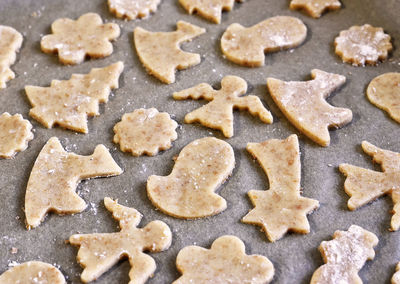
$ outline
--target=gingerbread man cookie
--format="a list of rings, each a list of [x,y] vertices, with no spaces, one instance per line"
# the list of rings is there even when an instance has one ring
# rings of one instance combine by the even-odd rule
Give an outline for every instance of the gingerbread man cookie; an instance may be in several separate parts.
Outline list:
[[[6,82],[14,78],[15,78],[15,74],[10,68],[11,65],[15,63],[16,58],[16,54],[19,50],[22,45],[23,39],[22,35],[17,31],[11,27],[0,25],[0,89],[6,88]]]

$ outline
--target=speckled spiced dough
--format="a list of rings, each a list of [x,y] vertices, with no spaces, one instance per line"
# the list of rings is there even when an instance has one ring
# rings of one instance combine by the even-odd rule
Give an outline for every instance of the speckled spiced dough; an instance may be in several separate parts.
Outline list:
[[[97,177],[104,177],[118,175],[122,173],[121,169],[115,162],[107,149],[104,145],[98,145],[95,149],[93,154],[89,156],[82,156],[66,152],[59,141],[57,137],[50,138],[41,151],[35,162],[28,181],[25,198],[25,209],[26,221],[28,229],[36,227],[40,224],[48,212],[54,212],[58,214],[69,214],[81,212],[86,208],[86,203],[75,191],[77,186],[82,179],[87,179]]]
[[[247,193],[255,208],[248,213],[242,220],[242,222],[261,226],[270,241],[273,242],[283,237],[289,231],[306,234],[310,232],[310,227],[306,215],[320,206],[317,200],[302,197],[300,189],[301,170],[300,155],[297,135],[292,135],[284,140],[271,139],[261,143],[248,143],[246,148],[254,158],[256,158],[267,175],[270,185],[270,189],[266,191],[260,191],[252,190]]]
[[[363,283],[358,273],[364,265],[367,260],[372,260],[375,256],[375,252],[373,248],[378,244],[378,239],[376,235],[356,225],[352,225],[347,231],[336,231],[333,236],[333,240],[329,241],[323,241],[320,246],[319,250],[326,264],[323,265],[316,270],[313,275],[310,284],[336,284],[340,283],[359,284]]]
[[[393,216],[391,222],[391,230],[396,231],[400,228],[400,153],[393,152],[381,149],[363,140],[362,144],[362,148],[364,152],[372,157],[374,162],[381,165],[383,172],[379,172],[347,164],[341,164],[338,169],[347,177],[344,186],[345,192],[351,197],[348,202],[348,207],[350,210],[354,210],[386,194],[390,195],[394,203]]]
[[[213,89],[210,85],[203,83],[196,86],[173,94],[174,99],[181,100],[190,98],[193,99],[204,99],[211,102],[200,108],[187,114],[185,117],[185,122],[188,123],[200,122],[204,126],[220,130],[222,131],[225,137],[232,137],[234,133],[233,126],[233,109],[235,108],[249,111],[252,115],[257,116],[265,123],[272,123],[273,119],[271,114],[263,105],[258,97],[252,95],[241,97],[247,90],[247,85],[246,81],[239,77],[235,76],[225,76],[221,82],[221,89],[217,91]]]
[[[77,259],[84,269],[81,275],[81,279],[85,284],[95,280],[124,258],[128,258],[131,268],[129,274],[130,280],[129,284],[138,284],[145,283],[148,278],[152,276],[156,269],[156,265],[154,259],[142,251],[157,252],[164,251],[170,247],[172,236],[171,231],[167,224],[161,221],[153,221],[142,228],[137,228],[143,216],[136,209],[123,206],[114,201],[106,196],[104,203],[108,211],[112,212],[114,219],[119,221],[120,232],[116,233],[108,233],[82,234],[72,235],[69,239],[70,244],[80,247],[78,252]]]
[[[157,6],[160,4],[161,0],[108,0],[108,4],[110,12],[114,13],[118,18],[124,18],[132,20],[139,18],[145,18],[149,16],[149,14],[154,12],[157,10]]]
[[[0,89],[6,88],[6,82],[14,78],[15,78],[15,74],[10,68],[11,65],[15,63],[16,58],[16,54],[19,50],[22,45],[23,39],[22,35],[17,31],[11,27],[0,25]]]
[[[301,9],[305,10],[311,17],[316,18],[317,18],[321,17],[322,13],[326,11],[327,10],[335,10],[340,9],[341,5],[340,1],[338,0],[291,0],[290,7],[290,8],[294,10]]]
[[[182,249],[178,254],[176,262],[177,268],[183,275],[172,283],[175,284],[198,283],[206,284],[225,283],[233,283],[237,284],[241,283],[262,284],[268,283],[272,280],[274,273],[274,267],[267,257],[259,255],[247,255],[245,252],[245,245],[240,239],[234,236],[225,235],[215,240],[209,250],[198,246],[189,246]]]
[[[295,17],[281,16],[276,16],[265,20],[249,28],[246,28],[236,23],[230,25],[224,33],[221,39],[221,49],[226,58],[235,63],[246,66],[253,67],[264,65],[265,56],[264,53],[268,53],[296,47],[300,45],[306,38],[307,32],[307,28],[302,21]]]
[[[16,153],[20,151],[24,151],[28,146],[28,142],[32,140],[34,136],[32,132],[32,127],[31,123],[27,120],[23,119],[22,115],[18,114],[12,116],[6,112],[0,115],[0,158],[12,158]]]
[[[131,113],[124,114],[121,121],[114,126],[114,142],[119,143],[122,151],[129,152],[134,156],[139,156],[145,154],[150,156],[154,156],[161,150],[165,150],[171,148],[172,146],[171,142],[177,139],[177,134],[175,130],[178,125],[175,121],[171,119],[169,114],[165,112],[159,113],[157,109],[153,108],[147,109],[140,108]]]
[[[62,18],[55,21],[51,26],[52,34],[44,36],[41,41],[41,48],[44,53],[58,53],[59,59],[63,64],[78,64],[84,61],[85,57],[89,56],[92,58],[101,58],[111,55],[113,51],[113,47],[110,41],[116,39],[120,34],[120,29],[118,25],[114,23],[103,24],[101,17],[95,13],[88,13],[79,17],[78,20],[72,20],[68,18]]]
[[[393,276],[391,280],[391,284],[400,284],[400,262],[399,262],[396,267],[396,272]]]
[[[200,54],[185,52],[180,49],[180,44],[186,41],[189,41],[198,36],[205,33],[205,29],[183,21],[177,21],[177,30],[173,32],[150,32],[142,28],[138,27],[134,30],[134,42],[137,53],[140,60],[148,72],[164,83],[169,84],[175,82],[175,71],[178,70],[186,69],[201,62]]]
[[[330,137],[328,129],[332,127],[339,128],[351,122],[352,118],[352,113],[350,109],[333,107],[325,100],[329,95],[344,84],[347,79],[343,76],[325,72],[314,68],[311,72],[312,80],[304,82],[297,82],[295,81],[287,82],[272,78],[267,78],[267,85],[271,96],[282,112],[293,125],[312,140],[322,146],[328,146],[330,143]]]
[[[231,174],[235,164],[234,152],[231,146],[227,143],[221,140],[211,137],[206,137],[194,141],[187,145],[180,153],[176,160],[174,168],[169,176],[159,176],[153,175],[148,178],[147,185],[147,193],[149,198],[155,206],[165,213],[174,217],[187,219],[200,218],[215,215],[226,209],[226,200],[214,192]]]

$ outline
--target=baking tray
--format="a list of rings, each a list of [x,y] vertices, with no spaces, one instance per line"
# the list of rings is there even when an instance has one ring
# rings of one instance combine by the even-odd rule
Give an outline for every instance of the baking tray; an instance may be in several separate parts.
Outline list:
[[[17,76],[0,92],[0,112],[20,113],[27,119],[30,106],[24,91],[24,85],[48,86],[52,79],[67,79],[74,73],[88,73],[91,68],[105,66],[119,60],[124,61],[125,67],[120,80],[120,88],[114,91],[108,103],[101,106],[101,116],[89,119],[89,133],[85,135],[58,128],[46,129],[30,118],[35,130],[35,139],[29,143],[29,148],[11,160],[0,160],[0,272],[7,270],[11,264],[34,260],[41,260],[58,266],[67,278],[68,283],[80,283],[81,268],[76,261],[77,248],[64,243],[73,233],[112,232],[117,231],[117,224],[103,205],[103,197],[118,198],[121,204],[136,208],[144,215],[141,226],[156,219],[166,222],[173,232],[172,246],[166,252],[151,254],[157,264],[157,270],[148,283],[169,283],[180,276],[175,267],[176,255],[183,247],[194,244],[208,248],[215,239],[226,234],[236,235],[246,243],[246,253],[266,255],[275,265],[274,283],[309,283],[312,274],[323,262],[317,248],[322,240],[330,240],[335,230],[347,230],[351,224],[356,224],[375,233],[379,238],[375,259],[368,262],[360,272],[361,278],[367,283],[388,283],[400,258],[399,242],[400,232],[389,232],[392,204],[390,197],[384,197],[354,212],[349,211],[346,205],[348,198],[343,189],[344,177],[338,171],[338,164],[345,162],[367,168],[375,168],[369,157],[361,152],[360,142],[366,140],[385,149],[400,151],[399,125],[366,100],[365,91],[370,80],[382,73],[400,70],[400,53],[396,46],[400,37],[400,0],[342,0],[343,8],[315,20],[302,13],[288,9],[289,1],[251,0],[235,5],[231,12],[223,13],[221,25],[213,24],[195,15],[188,15],[177,1],[163,0],[156,13],[144,20],[128,21],[116,19],[109,11],[105,0],[24,0],[0,0],[0,24],[12,26],[23,34],[24,42],[13,69]],[[173,159],[191,140],[212,135],[230,143],[235,150],[236,166],[231,177],[218,191],[227,201],[229,207],[217,216],[191,221],[175,219],[157,211],[146,196],[146,179],[151,174],[168,175],[174,164]],[[308,217],[312,229],[308,235],[290,234],[271,244],[259,227],[241,223],[240,220],[252,207],[246,193],[252,189],[260,190],[268,188],[268,179],[260,167],[245,150],[246,143],[276,138],[283,139],[293,133],[299,134],[300,140],[303,195],[320,201],[320,208]],[[52,136],[57,136],[68,150],[84,155],[91,154],[96,144],[105,144],[124,171],[121,176],[83,181],[77,189],[90,206],[80,214],[62,216],[50,214],[40,226],[30,231],[25,230],[23,207],[26,184],[34,162],[45,142]],[[312,68],[345,75],[348,83],[327,100],[334,105],[350,108],[354,116],[352,123],[331,133],[331,145],[326,148],[318,146],[302,135],[291,125],[274,104],[266,89],[266,77],[273,77],[285,80],[308,80]],[[258,96],[272,113],[275,121],[272,125],[264,124],[246,112],[234,112],[234,137],[226,140],[220,132],[194,124],[182,124],[186,113],[204,104],[200,101],[173,101],[172,93],[202,82],[218,87],[222,77],[230,74],[240,76],[249,83],[249,94]],[[297,49],[266,55],[265,66],[258,68],[245,68],[227,61],[220,52],[219,39],[229,24],[237,22],[247,27],[275,15],[288,15],[300,18],[308,26],[308,35],[304,44]],[[40,36],[50,33],[51,22],[62,17],[76,18],[87,12],[98,12],[105,21],[118,23],[121,28],[121,36],[115,41],[113,54],[107,58],[87,61],[77,66],[62,66],[55,55],[44,54],[40,50]],[[134,51],[132,32],[137,25],[152,31],[173,31],[177,20],[184,20],[207,29],[207,33],[183,45],[183,49],[201,54],[201,64],[177,73],[176,83],[167,86],[147,74]],[[133,157],[120,151],[112,141],[114,124],[126,113],[142,107],[153,107],[171,114],[181,125],[172,148],[154,157]],[[395,48],[388,61],[372,67],[355,67],[344,63],[334,54],[333,41],[341,30],[366,23],[382,27],[392,36]],[[128,283],[129,263],[122,260],[95,283]],[[11,253],[12,246],[19,250],[15,255]]]

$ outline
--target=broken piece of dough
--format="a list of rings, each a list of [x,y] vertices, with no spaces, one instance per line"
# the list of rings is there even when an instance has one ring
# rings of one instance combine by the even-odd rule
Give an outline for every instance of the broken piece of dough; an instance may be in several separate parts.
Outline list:
[[[338,169],[347,177],[344,186],[345,191],[350,197],[348,203],[348,207],[350,210],[354,210],[386,194],[390,195],[394,203],[393,216],[391,222],[391,230],[396,231],[400,228],[400,153],[393,152],[381,149],[363,140],[362,144],[362,148],[365,153],[372,157],[374,162],[380,164],[383,172],[379,172],[347,164],[341,164]]]
[[[256,207],[243,217],[242,222],[261,226],[270,241],[273,242],[283,237],[289,231],[305,234],[309,233],[310,227],[306,215],[319,207],[319,202],[316,200],[302,197],[300,188],[301,170],[300,155],[297,135],[291,135],[285,140],[272,139],[261,143],[248,143],[246,148],[254,158],[256,158],[267,175],[270,183],[270,189],[266,191],[260,191],[252,190],[248,192],[251,202]]]
[[[328,146],[330,143],[330,137],[328,129],[333,127],[338,128],[350,123],[352,119],[352,113],[350,109],[333,107],[325,100],[329,95],[345,83],[346,78],[343,76],[315,69],[310,72],[312,80],[304,82],[297,82],[295,81],[287,82],[272,78],[267,78],[267,85],[271,96],[282,112],[292,124],[312,140],[322,146]]]
[[[391,284],[400,284],[400,262],[399,262],[396,267],[396,272],[393,276],[391,280]]]
[[[264,65],[265,57],[264,53],[268,53],[296,47],[303,43],[306,38],[307,32],[307,28],[301,20],[295,17],[281,16],[276,16],[265,20],[249,28],[246,28],[236,23],[230,25],[224,33],[221,39],[221,49],[226,58],[235,63],[250,67],[255,67]]]
[[[81,234],[73,235],[69,238],[69,242],[73,245],[80,247],[77,256],[77,260],[84,269],[81,275],[81,279],[85,284],[95,280],[124,258],[128,258],[131,268],[129,273],[130,283],[140,284],[145,283],[148,278],[152,276],[156,269],[156,264],[153,258],[142,252],[144,251],[157,252],[167,250],[170,246],[172,238],[172,234],[168,225],[161,221],[152,221],[142,228],[137,228],[143,216],[136,209],[123,206],[109,198],[107,196],[104,200],[105,207],[113,214],[113,218],[119,222],[120,232],[116,233],[107,233]]]
[[[121,61],[103,68],[93,68],[89,74],[73,74],[70,79],[61,81],[57,80],[52,81],[50,87],[25,86],[25,90],[28,98],[33,108],[29,111],[30,116],[38,121],[47,128],[52,128],[55,124],[65,128],[84,133],[88,133],[87,117],[92,116],[99,115],[99,103],[107,103],[111,89],[118,88],[118,80],[124,66]]]
[[[129,152],[134,156],[139,156],[145,154],[150,156],[154,156],[161,150],[166,150],[172,147],[171,142],[177,139],[177,134],[175,130],[178,125],[175,121],[171,119],[169,114],[165,112],[159,113],[157,109],[153,108],[147,109],[138,109],[131,113],[124,114],[121,121],[114,126],[114,143],[119,143],[120,147],[123,152]]]
[[[18,265],[11,268],[5,272],[0,276],[0,284],[36,284],[38,283],[43,284],[65,284],[66,282],[64,277],[60,270],[50,264],[38,261],[30,261]]]
[[[328,10],[335,10],[340,9],[341,5],[340,1],[338,0],[291,0],[290,7],[290,9],[295,10],[302,9],[306,11],[311,17],[316,18],[320,18],[323,12],[324,12]]]
[[[225,76],[221,82],[221,89],[217,91],[213,89],[210,85],[203,83],[193,87],[173,94],[174,99],[181,100],[190,98],[193,99],[204,99],[211,102],[198,109],[189,113],[185,117],[185,122],[190,123],[199,122],[205,126],[216,129],[221,130],[226,138],[232,137],[234,133],[233,126],[233,108],[248,110],[252,115],[257,116],[265,123],[272,123],[273,119],[271,113],[265,108],[260,100],[257,96],[250,95],[242,97],[241,96],[247,92],[247,85],[246,81],[239,77],[235,76]]]
[[[363,283],[358,273],[364,265],[367,260],[372,260],[375,256],[375,252],[373,248],[378,244],[378,239],[376,235],[356,225],[352,225],[347,231],[336,231],[333,236],[333,240],[329,241],[323,241],[319,247],[319,250],[325,263],[314,272],[310,284],[327,284],[350,283],[359,284]]]
[[[157,10],[157,6],[160,4],[161,0],[108,0],[108,4],[110,12],[114,13],[118,18],[125,18],[129,20],[133,20],[139,18],[145,18],[149,16],[149,14],[154,12]]]
[[[140,60],[148,72],[164,83],[169,84],[175,82],[175,70],[183,70],[200,63],[201,59],[199,54],[185,52],[180,49],[180,44],[186,41],[190,41],[194,38],[204,33],[207,30],[183,21],[177,21],[177,30],[173,32],[150,32],[139,27],[135,28],[134,33],[134,42],[137,53]]]
[[[386,73],[373,79],[368,86],[366,94],[370,102],[379,108],[385,111],[389,114],[391,118],[400,123],[400,73]]]
[[[21,46],[23,41],[23,37],[18,31],[13,28],[6,26],[0,25],[0,89],[6,88],[6,82],[14,78],[15,78],[15,74],[10,68],[11,65],[15,63],[16,59],[16,54],[19,50]]]
[[[84,61],[85,57],[89,56],[92,58],[101,58],[111,55],[113,51],[113,47],[110,41],[116,39],[120,34],[120,29],[118,25],[114,23],[103,24],[101,17],[95,13],[87,13],[74,20],[67,18],[62,18],[55,21],[51,26],[52,34],[44,36],[41,41],[41,48],[44,53],[58,53],[59,59],[63,64],[78,64]]]
[[[26,150],[29,142],[34,138],[32,131],[32,127],[31,123],[27,120],[23,119],[22,115],[18,114],[12,116],[6,112],[0,115],[0,157],[5,158],[12,158],[17,152]]]
[[[385,60],[388,56],[388,54],[393,48],[391,41],[391,37],[387,34],[385,34],[382,28],[376,28],[367,24],[362,26],[354,26],[347,30],[341,31],[339,35],[334,41],[336,54],[342,58],[343,62],[351,63],[355,66],[374,65],[381,61]]]
[[[245,252],[245,245],[240,239],[234,236],[225,235],[215,240],[209,250],[198,246],[189,246],[182,249],[178,254],[176,261],[177,268],[183,275],[172,283],[175,284],[198,283],[206,284],[223,283],[242,283],[263,284],[268,283],[272,280],[274,273],[274,267],[267,257],[260,255],[247,255]]]
[[[82,212],[86,208],[86,204],[82,198],[75,192],[77,186],[81,180],[98,177],[107,177],[121,174],[122,170],[113,159],[107,148],[103,145],[98,145],[95,149],[93,154],[89,156],[82,156],[66,152],[57,137],[50,138],[41,151],[35,162],[28,181],[25,198],[25,207],[26,221],[28,229],[36,227],[41,223],[48,212],[54,212],[58,214],[70,214]]]
[[[227,143],[221,140],[211,137],[206,137],[194,141],[183,148],[175,162],[175,166],[169,176],[159,176],[153,175],[148,178],[147,185],[147,194],[152,203],[163,212],[174,217],[188,219],[200,218],[215,215],[226,209],[226,200],[214,192],[231,174],[235,164],[234,152],[231,146]]]

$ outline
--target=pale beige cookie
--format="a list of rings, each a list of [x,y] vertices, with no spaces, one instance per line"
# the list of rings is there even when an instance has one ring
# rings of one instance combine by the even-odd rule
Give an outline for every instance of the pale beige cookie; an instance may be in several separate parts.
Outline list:
[[[12,28],[7,26],[0,25],[0,89],[6,88],[6,82],[14,78],[15,78],[15,74],[10,68],[11,65],[15,63],[16,59],[16,54],[19,50],[21,46],[23,41],[23,37],[19,32]]]
[[[148,278],[152,276],[156,269],[156,264],[153,258],[142,252],[144,251],[157,252],[167,250],[170,246],[172,238],[172,234],[168,225],[161,221],[153,221],[142,228],[137,228],[143,216],[136,209],[123,206],[114,201],[106,196],[104,203],[108,211],[112,212],[114,219],[119,221],[120,232],[116,233],[105,233],[83,234],[72,235],[69,239],[70,244],[80,246],[77,256],[77,260],[84,269],[81,275],[82,282],[87,283],[97,279],[122,259],[128,258],[131,268],[129,273],[130,283],[135,284],[145,283]]]
[[[221,49],[226,58],[235,63],[246,66],[253,67],[264,65],[265,57],[264,53],[268,53],[296,47],[303,43],[306,38],[307,32],[307,28],[301,20],[294,17],[282,16],[276,16],[265,20],[249,28],[246,28],[236,23],[230,25],[224,33],[221,39]]]
[[[301,176],[301,166],[298,139],[296,135],[292,135],[284,140],[271,139],[261,143],[248,143],[246,148],[258,161],[268,177],[270,185],[270,189],[266,191],[260,191],[252,190],[248,192],[249,197],[255,208],[242,218],[242,222],[261,226],[270,241],[273,242],[283,237],[289,231],[305,234],[309,233],[310,227],[306,216],[320,206],[317,200],[306,198],[301,196],[300,182]]]
[[[185,146],[175,161],[175,165],[170,175],[166,176],[159,176],[153,175],[148,178],[147,183],[147,193],[149,198],[154,205],[166,214],[179,218],[192,219],[205,217],[215,215],[226,209],[226,200],[214,192],[231,174],[235,164],[234,152],[231,146],[227,143],[221,140],[211,137],[207,137],[196,140]]]
[[[41,151],[35,162],[28,181],[25,198],[25,209],[26,221],[28,229],[36,227],[41,223],[48,212],[54,212],[58,214],[70,214],[82,212],[86,207],[85,201],[75,192],[77,186],[81,180],[98,177],[107,177],[121,174],[122,170],[113,159],[107,148],[103,145],[98,145],[95,149],[93,154],[89,156],[82,156],[66,152],[57,137],[50,138]]]
[[[368,98],[371,103],[385,111],[389,114],[391,118],[400,123],[400,73],[386,73],[373,79],[370,83],[367,89],[366,93]]]
[[[379,172],[347,164],[341,164],[338,169],[347,177],[344,186],[345,191],[350,197],[348,203],[348,207],[350,210],[354,210],[386,194],[390,195],[394,203],[393,216],[391,222],[391,230],[396,231],[400,228],[400,153],[393,152],[381,149],[363,140],[362,144],[362,148],[364,152],[372,157],[374,162],[380,164],[383,172]]]
[[[344,283],[359,284],[363,283],[358,273],[364,265],[367,260],[372,260],[375,256],[375,252],[373,248],[377,245],[379,240],[376,235],[356,225],[352,225],[347,231],[336,231],[333,236],[333,240],[329,241],[323,241],[319,247],[319,250],[325,263],[314,272],[310,284],[333,284]]]
[[[118,25],[113,23],[104,24],[100,16],[95,13],[87,13],[74,20],[67,18],[62,18],[55,21],[51,27],[52,34],[44,36],[41,41],[41,48],[44,53],[58,53],[59,59],[63,64],[78,64],[84,61],[85,57],[100,58],[111,55],[113,51],[113,47],[110,41],[116,39],[120,34],[120,29]]]
[[[390,35],[384,33],[383,28],[376,28],[368,24],[361,26],[354,26],[347,30],[341,31],[339,35],[334,41],[336,54],[340,56],[344,62],[350,63],[355,66],[374,65],[381,61],[385,60],[388,56],[388,54],[393,48]]]
[[[272,78],[267,78],[267,85],[271,96],[282,112],[286,117],[299,131],[303,133],[316,143],[322,146],[328,146],[330,142],[329,128],[339,128],[351,122],[352,118],[352,113],[350,109],[333,107],[325,100],[329,95],[340,87],[345,83],[346,78],[343,76],[315,69],[310,72],[312,80],[304,82],[299,82],[293,81],[287,82]]]
[[[189,113],[185,117],[185,122],[188,123],[200,122],[204,126],[220,130],[222,131],[225,137],[232,137],[234,133],[233,124],[233,109],[237,109],[248,110],[252,115],[257,116],[265,123],[272,123],[273,119],[271,113],[265,108],[260,100],[257,96],[250,95],[242,97],[247,91],[247,85],[246,81],[239,77],[235,76],[225,76],[221,82],[221,89],[217,91],[213,89],[210,85],[203,83],[193,87],[173,94],[174,99],[179,100],[190,99],[204,99],[211,102]]]
[[[267,257],[260,255],[247,255],[245,252],[245,245],[240,239],[234,236],[225,235],[215,240],[209,250],[198,246],[189,246],[182,249],[178,254],[176,261],[177,268],[181,272],[182,276],[173,282],[173,284],[200,283],[204,284],[225,283],[242,283],[263,284],[268,283],[272,280],[274,273],[274,267]]]
[[[26,150],[28,146],[28,142],[32,140],[34,136],[32,132],[32,127],[31,123],[27,120],[23,119],[22,115],[18,114],[12,116],[6,112],[0,115],[0,158],[12,158],[17,152]]]
[[[175,82],[175,71],[186,69],[192,66],[199,64],[201,61],[200,55],[195,53],[185,52],[180,49],[180,45],[186,41],[190,41],[194,38],[206,32],[204,28],[199,27],[183,21],[177,21],[177,30],[173,32],[150,32],[139,27],[135,28],[134,33],[134,41],[136,50],[139,58],[149,74],[151,74],[164,83],[169,84]]]
[[[0,276],[0,284],[61,284],[65,284],[66,280],[60,270],[50,264],[38,261],[30,261],[18,265],[11,268],[5,272]]]
[[[133,20],[139,18],[144,18],[148,17],[150,13],[154,13],[157,9],[157,6],[160,4],[161,0],[108,0],[109,10],[119,18],[124,18],[129,20]]]
[[[327,11],[328,10],[336,10],[341,8],[341,4],[339,0],[291,0],[290,7],[290,9],[295,10],[302,9],[308,13],[311,17],[316,18],[320,18],[323,12]]]
[[[150,156],[154,156],[161,150],[166,150],[172,147],[171,142],[177,139],[177,134],[175,130],[178,125],[175,121],[171,119],[169,114],[165,112],[159,113],[157,109],[153,108],[147,109],[140,108],[131,113],[124,114],[121,121],[114,126],[114,143],[119,143],[120,147],[123,152],[129,152],[134,156],[139,156],[145,154]]]
[[[400,284],[400,262],[399,262],[396,267],[396,272],[393,276],[391,280],[391,284]]]
[[[50,87],[25,86],[25,90],[28,98],[33,107],[28,114],[47,128],[51,128],[56,125],[76,131],[86,133],[88,132],[87,117],[92,116],[99,115],[99,103],[107,103],[111,89],[118,88],[118,79],[123,70],[123,62],[118,62],[103,68],[93,68],[89,74],[73,74],[70,79],[61,81],[57,80],[52,81]]]

